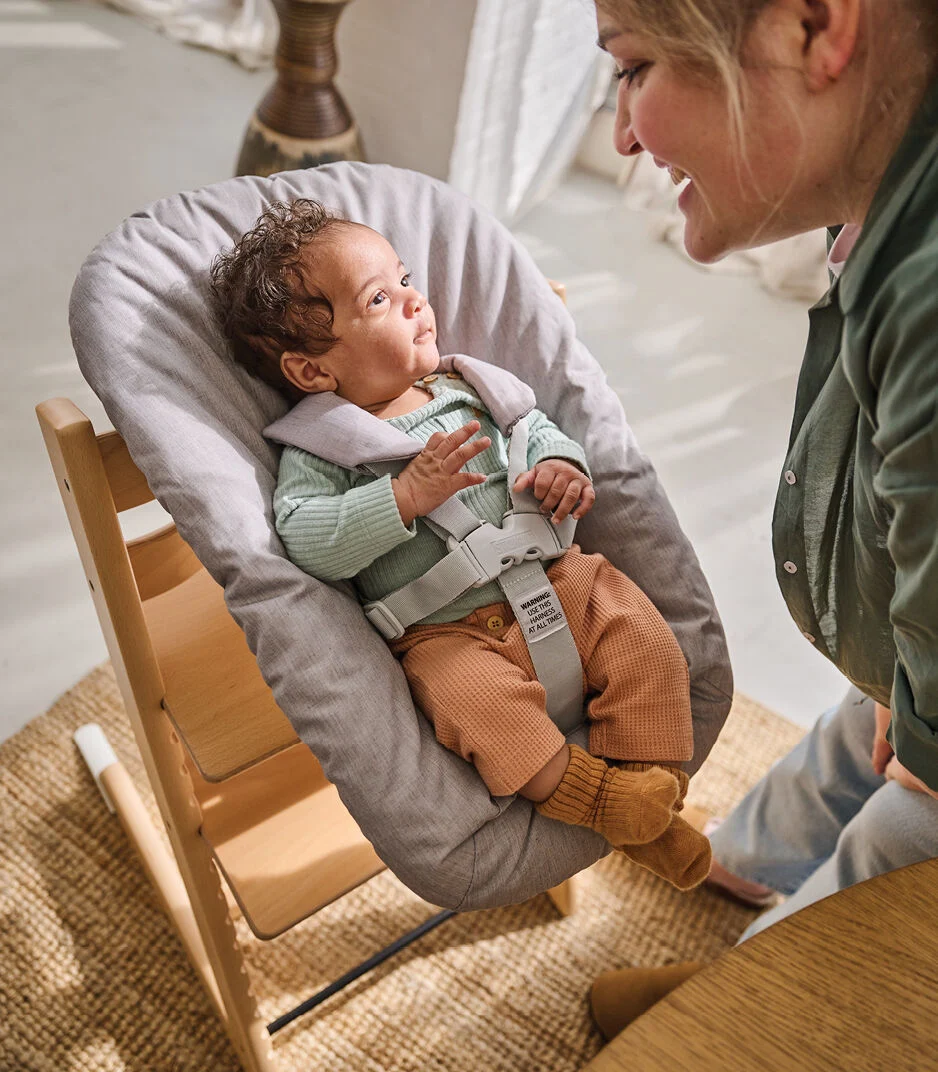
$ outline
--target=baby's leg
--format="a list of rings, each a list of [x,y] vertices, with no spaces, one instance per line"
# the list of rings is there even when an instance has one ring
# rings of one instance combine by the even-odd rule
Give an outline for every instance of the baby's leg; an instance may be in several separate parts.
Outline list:
[[[564,736],[546,714],[544,690],[540,683],[504,656],[511,616],[497,604],[479,611],[461,622],[415,627],[390,646],[400,659],[416,704],[432,722],[439,742],[476,766],[493,796],[513,795],[538,775],[566,746]]]
[[[688,782],[678,764],[693,755],[693,732],[687,663],[674,635],[656,608],[634,583],[604,560],[597,570],[583,617],[580,644],[588,690],[595,694],[589,701],[591,751],[603,756],[647,760],[673,772],[681,782],[677,810],[681,809]],[[619,845],[626,856],[681,889],[690,889],[706,879],[712,855],[708,839],[677,815],[660,837],[647,844]]]
[[[587,705],[591,721],[590,750],[599,756],[677,765],[693,755],[693,731],[687,663],[673,633],[653,604],[630,579],[603,560],[596,572],[585,613],[579,643],[588,691],[594,694]]]
[[[433,723],[439,742],[474,764],[493,795],[519,793],[536,802],[543,814],[571,824],[589,826],[615,844],[645,842],[659,835],[667,827],[680,789],[676,776],[640,763],[635,770],[618,770],[578,748],[568,748],[563,735],[547,715],[544,688],[535,678],[519,627],[511,622],[508,607],[489,607],[461,622],[415,628],[391,647],[401,659],[416,703]]]

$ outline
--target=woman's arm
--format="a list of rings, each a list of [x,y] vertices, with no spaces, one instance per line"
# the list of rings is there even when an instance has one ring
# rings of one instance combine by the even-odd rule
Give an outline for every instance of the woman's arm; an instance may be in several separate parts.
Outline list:
[[[895,586],[889,610],[897,654],[891,704],[892,712],[889,740],[901,765],[933,790],[938,790],[938,331],[938,301],[933,267],[906,263],[895,273],[887,289],[892,295],[871,346],[870,375],[876,394],[874,445],[883,458],[873,486],[892,511],[886,546],[895,566]]]

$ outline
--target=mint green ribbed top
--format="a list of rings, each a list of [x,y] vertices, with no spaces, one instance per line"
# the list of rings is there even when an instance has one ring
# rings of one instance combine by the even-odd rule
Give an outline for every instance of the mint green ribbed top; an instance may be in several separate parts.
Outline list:
[[[290,559],[305,571],[325,582],[351,578],[363,602],[380,599],[428,571],[448,550],[420,517],[408,528],[402,522],[388,475],[378,478],[336,465],[289,445],[283,449],[274,501],[275,525]],[[425,444],[434,432],[451,433],[475,417],[481,424],[480,436],[491,436],[492,446],[467,464],[466,471],[486,473],[487,482],[460,491],[457,496],[478,516],[498,526],[509,504],[507,482],[507,441],[477,395],[464,381],[442,377],[428,387],[434,398],[416,411],[389,419],[388,423]],[[584,451],[539,410],[529,413],[528,468],[549,457],[565,458],[588,472]],[[504,594],[495,582],[480,588],[471,588],[450,605],[424,619],[427,623],[458,620],[481,606],[504,600]]]

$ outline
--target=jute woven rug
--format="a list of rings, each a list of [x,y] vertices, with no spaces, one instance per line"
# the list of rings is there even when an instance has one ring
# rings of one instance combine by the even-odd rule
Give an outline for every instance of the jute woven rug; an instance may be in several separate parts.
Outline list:
[[[110,667],[100,667],[0,748],[0,1069],[4,1072],[113,1072],[235,1072],[234,1055],[116,820],[106,809],[70,738],[75,727],[97,720],[142,789],[146,783]],[[561,918],[545,894],[519,906],[457,916],[274,1037],[283,1070],[343,1072],[535,1072],[575,1072],[602,1045],[586,1010],[588,985],[601,970],[631,964],[655,965],[685,959],[712,960],[731,945],[755,914],[702,889],[685,896],[616,855],[589,871],[587,901],[571,918]],[[244,932],[251,973],[265,1017],[272,1019],[428,917],[433,910],[386,872],[273,943],[259,943]],[[724,733],[691,789],[692,801],[717,813],[725,812],[802,733],[797,727],[739,696]]]

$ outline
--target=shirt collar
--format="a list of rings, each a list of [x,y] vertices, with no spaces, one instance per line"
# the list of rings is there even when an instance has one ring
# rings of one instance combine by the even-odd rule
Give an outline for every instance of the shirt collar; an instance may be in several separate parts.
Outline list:
[[[848,224],[841,228],[828,253],[828,268],[834,278],[838,278],[842,273],[847,260],[857,241],[861,232],[860,224]]]
[[[938,155],[938,81],[934,81],[929,87],[898,148],[887,167],[875,194],[864,224],[841,281],[840,296],[842,310],[847,313],[859,302],[866,277],[909,201]]]

